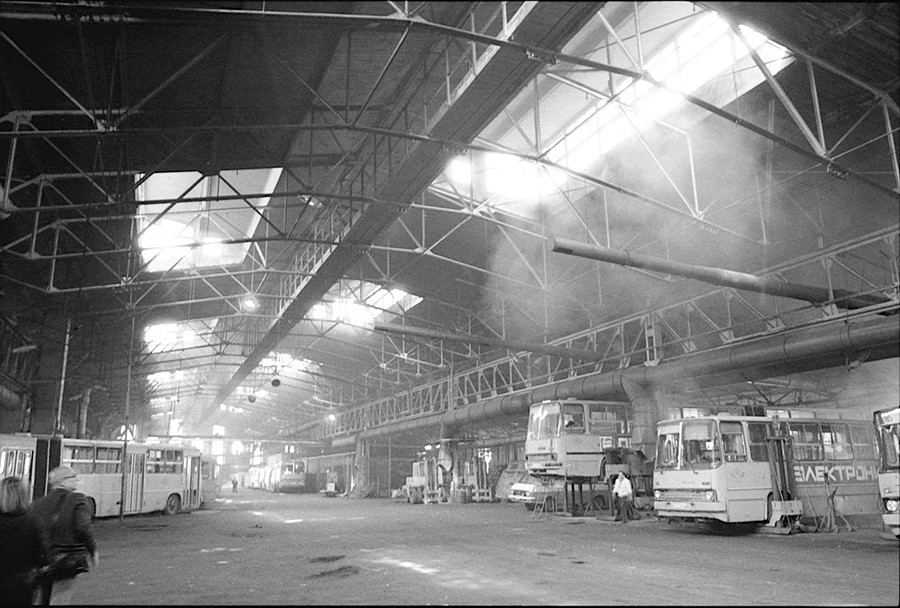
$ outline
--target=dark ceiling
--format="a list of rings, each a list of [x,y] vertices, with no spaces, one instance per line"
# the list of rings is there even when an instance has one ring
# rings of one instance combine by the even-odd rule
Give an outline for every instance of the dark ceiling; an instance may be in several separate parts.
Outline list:
[[[383,423],[401,421],[441,409],[412,399],[463,402],[573,376],[673,358],[777,330],[895,312],[898,304],[898,9],[896,3],[89,2],[6,2],[0,7],[0,182],[8,193],[0,220],[0,264],[6,349],[35,343],[27,368],[6,367],[2,431],[19,430],[21,399],[33,395],[33,430],[49,430],[63,386],[63,424],[73,431],[77,401],[93,388],[88,433],[110,436],[127,415],[148,433],[165,434],[168,418],[182,419],[185,432],[208,435],[214,422],[236,437],[327,435],[323,415],[338,414],[340,431],[359,429],[359,411],[389,402]],[[640,72],[638,56],[650,57],[711,9],[784,45],[794,60],[773,78],[730,95],[744,73],[761,72],[751,59],[684,97],[665,128],[645,128],[585,168],[571,169],[557,192],[526,206],[527,191],[509,197],[492,193],[484,173],[489,152],[503,151],[544,169],[561,165],[555,156],[577,119],[603,97],[617,99],[612,80]],[[871,310],[733,291],[663,273],[631,269],[554,253],[547,246],[554,236],[875,297]],[[150,268],[137,245],[150,220],[135,221],[140,201],[167,219],[181,213],[196,235],[212,235],[245,257],[213,266]],[[377,288],[404,290],[422,301],[386,304],[376,323],[408,324],[431,332],[419,336],[372,329],[371,324],[320,315],[319,303],[334,313],[346,302],[371,302]],[[141,340],[146,325],[191,322],[197,341],[162,352]],[[144,199],[155,175],[188,171],[202,186]],[[453,181],[448,166],[459,153],[470,159],[474,175],[468,187]],[[265,364],[271,352],[305,360],[303,371]],[[553,355],[546,346],[609,354],[606,360]],[[836,394],[847,387],[818,379],[793,384]],[[659,353],[648,354],[646,319],[655,320]],[[241,301],[250,292],[260,299],[260,310],[248,311]],[[431,389],[450,378],[455,397]],[[639,6],[641,35],[634,36],[635,6]],[[896,356],[896,341],[876,357]],[[152,375],[179,371],[178,381]]]

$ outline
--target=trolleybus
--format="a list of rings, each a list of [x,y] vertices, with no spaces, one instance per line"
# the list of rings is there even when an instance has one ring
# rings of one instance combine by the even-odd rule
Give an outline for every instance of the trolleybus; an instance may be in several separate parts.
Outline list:
[[[824,418],[795,418],[780,420],[776,417],[718,415],[662,421],[658,423],[657,450],[653,480],[654,505],[660,517],[729,523],[768,522],[773,525],[784,516],[824,517],[833,507],[841,516],[871,514],[878,512],[877,459],[871,424],[861,421]]]
[[[612,504],[609,481],[620,469],[632,478],[636,493],[650,502],[651,471],[644,469],[644,454],[630,452],[631,439],[628,418],[629,404],[621,402],[566,400],[545,400],[530,407],[525,446],[525,467],[532,479],[518,482],[512,485],[508,499],[512,502],[521,502],[531,509],[542,503],[555,507],[565,502],[572,512],[586,511],[589,506],[599,512]]]
[[[889,534],[896,539],[900,539],[900,510],[897,505],[900,501],[900,460],[898,456],[900,452],[900,405],[874,412],[874,425],[877,437],[880,457],[880,467],[878,473],[878,481],[880,496],[882,504],[882,517],[884,532]]]
[[[32,487],[34,499],[48,492],[47,481],[49,471],[57,466],[63,465],[72,467],[78,474],[77,490],[86,495],[95,517],[104,517],[125,514],[160,512],[171,514],[197,508],[201,501],[201,455],[199,450],[176,445],[128,443],[123,460],[123,442],[20,434],[0,435],[0,472],[3,476],[14,474],[24,479]]]
[[[251,488],[261,489],[271,492],[304,492],[315,491],[315,488],[307,488],[306,469],[303,460],[289,457],[289,455],[279,453],[268,456],[266,465],[251,466],[248,472],[249,484]]]
[[[579,477],[589,478],[599,476],[601,458],[605,449],[617,447],[630,447],[630,433],[626,416],[627,404],[616,402],[564,400],[560,401],[545,401],[531,406],[529,416],[525,447],[526,470],[533,476]]]

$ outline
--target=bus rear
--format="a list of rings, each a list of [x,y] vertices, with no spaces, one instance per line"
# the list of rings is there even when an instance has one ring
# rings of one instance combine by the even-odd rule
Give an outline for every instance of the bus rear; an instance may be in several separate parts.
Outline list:
[[[281,463],[281,477],[278,491],[283,492],[302,492],[307,491],[306,484],[305,464],[300,460],[287,460]]]
[[[878,479],[879,492],[882,505],[882,519],[885,532],[889,534],[896,539],[900,539],[900,476],[900,413],[900,406],[874,412],[874,423],[880,460]]]

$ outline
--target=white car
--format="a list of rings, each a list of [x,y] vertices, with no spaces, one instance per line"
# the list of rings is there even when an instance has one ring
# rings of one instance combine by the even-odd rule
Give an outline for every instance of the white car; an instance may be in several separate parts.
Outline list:
[[[511,502],[524,504],[528,510],[533,510],[538,502],[543,499],[546,494],[550,493],[547,488],[542,488],[541,484],[526,482],[517,482],[512,485],[508,497],[509,501]],[[551,505],[545,505],[550,507]]]

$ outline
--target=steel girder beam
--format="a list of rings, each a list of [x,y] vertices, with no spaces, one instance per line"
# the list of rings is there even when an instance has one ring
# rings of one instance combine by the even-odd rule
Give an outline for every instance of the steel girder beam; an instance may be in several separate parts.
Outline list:
[[[220,390],[211,404],[205,407],[193,424],[202,424],[216,408],[278,344],[345,271],[361,257],[360,247],[364,248],[399,217],[401,211],[377,206],[371,206],[340,218],[338,230],[328,236],[340,238],[334,245],[325,246],[309,257],[313,273],[293,289],[288,302],[281,310],[279,316],[246,359],[245,363]],[[470,142],[484,127],[534,75],[541,67],[517,48],[504,45],[492,49],[448,98],[439,104],[439,114],[427,121],[427,133],[433,137],[460,142]],[[411,201],[440,173],[446,160],[444,147],[437,142],[423,141],[404,150],[380,149],[376,140],[371,147],[370,166],[372,178],[366,183],[361,170],[346,186],[363,190],[382,200]],[[549,49],[559,48],[593,16],[602,4],[596,3],[529,3],[514,28],[503,32],[508,37],[515,35],[520,44],[529,41]],[[447,32],[458,36],[457,29]]]
[[[356,433],[364,439],[420,428],[443,426],[450,428],[507,416],[525,416],[530,405],[546,399],[580,398],[585,399],[628,399],[631,385],[643,387],[663,386],[689,380],[697,384],[719,385],[729,382],[745,382],[769,377],[775,373],[790,373],[843,364],[848,351],[869,351],[871,360],[900,356],[900,328],[894,319],[868,317],[846,322],[829,323],[798,330],[784,332],[757,340],[692,354],[677,360],[650,367],[639,366],[565,380],[482,399],[474,403],[447,410],[417,412],[412,416],[381,424],[373,424],[357,411],[356,429],[336,428],[343,433]]]
[[[455,369],[451,375],[344,412],[328,428],[331,433],[354,432],[422,416],[446,412],[504,394],[546,386],[572,378],[604,374],[634,366],[654,366],[706,351],[758,340],[790,329],[802,329],[843,318],[852,319],[858,315],[839,312],[835,306],[800,306],[788,299],[772,296],[749,298],[730,288],[721,288],[685,300],[663,305],[581,331],[552,342],[553,346],[594,352],[601,356],[600,361],[556,354],[518,353],[466,369]],[[828,275],[828,284],[851,277],[879,292],[893,294],[889,302],[867,308],[861,314],[896,313],[900,298],[900,228],[894,226],[850,243],[801,258],[768,270],[772,275],[787,276],[810,267],[835,274]],[[880,266],[859,265],[859,259],[882,261]],[[313,433],[324,433],[325,429],[315,429]]]

